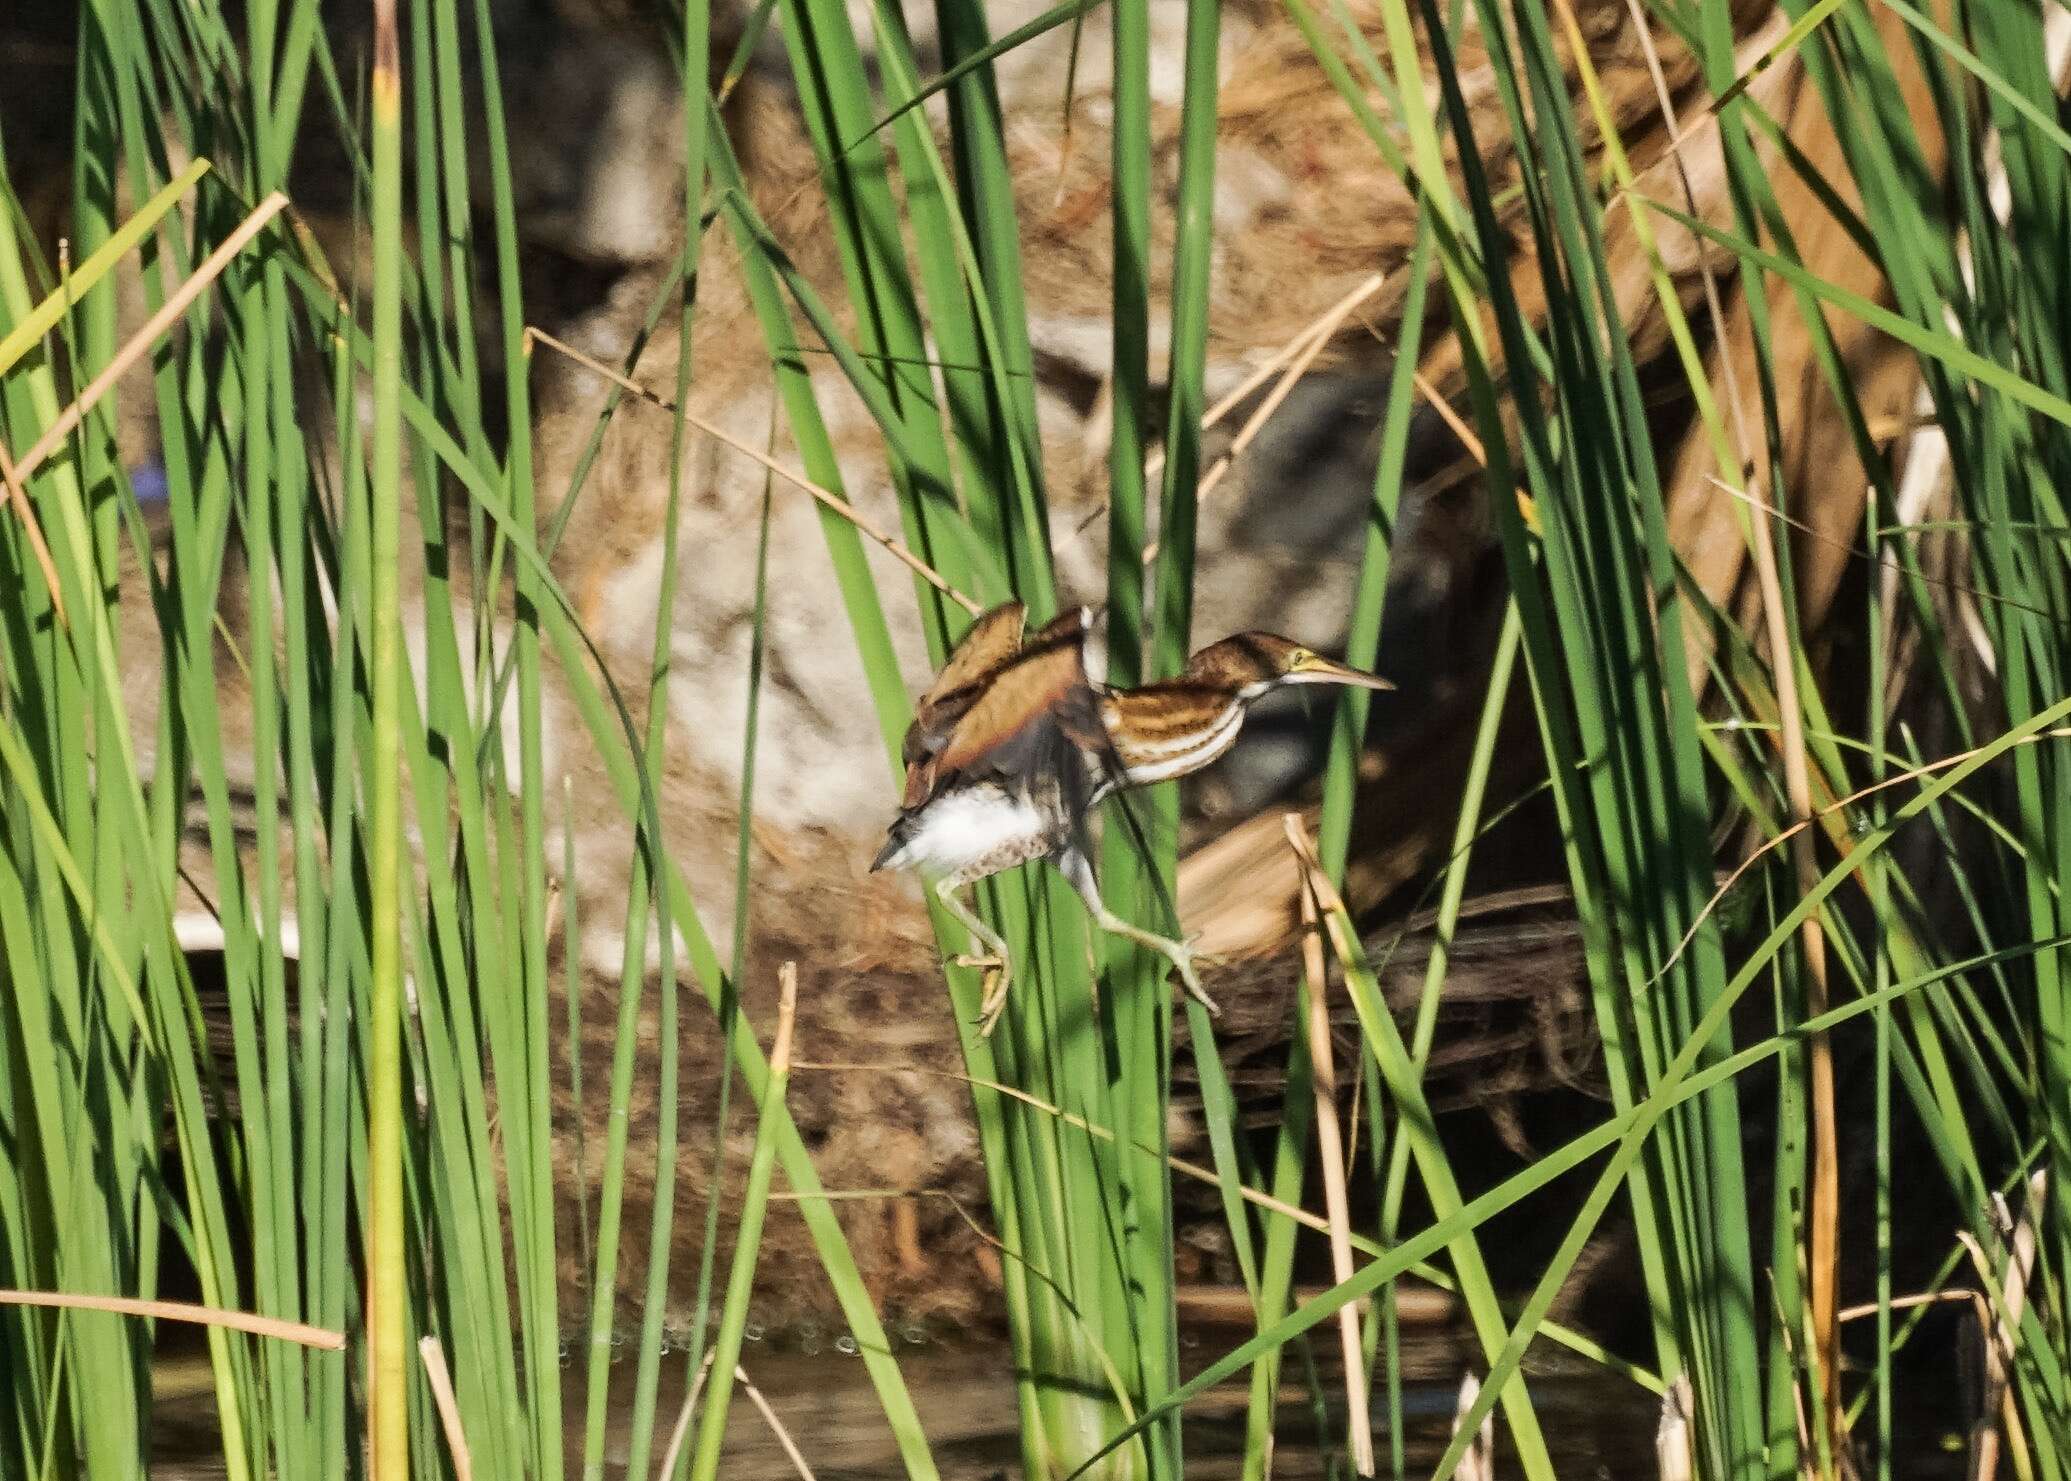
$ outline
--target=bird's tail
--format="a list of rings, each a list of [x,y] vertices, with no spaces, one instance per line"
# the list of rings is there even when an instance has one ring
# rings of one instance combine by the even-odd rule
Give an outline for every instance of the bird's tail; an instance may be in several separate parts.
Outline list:
[[[902,812],[891,824],[884,844],[870,865],[870,872],[878,872],[884,869],[900,867],[910,840],[909,814]]]

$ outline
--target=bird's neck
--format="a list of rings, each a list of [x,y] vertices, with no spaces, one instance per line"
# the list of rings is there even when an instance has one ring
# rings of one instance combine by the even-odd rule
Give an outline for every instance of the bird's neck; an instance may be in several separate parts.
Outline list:
[[[1206,687],[1179,681],[1135,690],[1112,691],[1103,697],[1103,721],[1128,785],[1135,786],[1173,779],[1203,768],[1231,748],[1242,726],[1247,697],[1226,687]]]

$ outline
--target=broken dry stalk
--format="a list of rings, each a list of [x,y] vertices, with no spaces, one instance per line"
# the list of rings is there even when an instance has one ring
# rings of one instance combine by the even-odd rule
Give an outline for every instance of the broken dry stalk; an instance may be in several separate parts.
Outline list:
[[[1343,1140],[1337,1110],[1335,1069],[1326,998],[1327,985],[1318,901],[1305,873],[1300,895],[1304,972],[1308,982],[1306,1031],[1313,1070],[1315,1132],[1323,1179],[1334,1281],[1343,1284],[1354,1274]],[[1357,1303],[1349,1303],[1339,1309],[1337,1318],[1343,1352],[1348,1434],[1354,1469],[1362,1477],[1376,1473]],[[1299,857],[1302,840],[1300,815],[1290,813],[1284,822]]]
[[[122,376],[164,336],[199,295],[287,203],[287,196],[277,191],[267,197],[210,255],[150,319],[122,346],[99,375],[60,414],[21,458],[14,475],[24,488],[39,467]]]
[[[473,1472],[470,1453],[441,1344],[436,1336],[426,1335],[419,1342],[419,1350],[447,1443],[457,1481],[472,1481]]]
[[[345,1346],[345,1335],[333,1330],[250,1313],[187,1303],[103,1295],[80,1295],[58,1292],[0,1289],[0,1305],[106,1312],[155,1320],[167,1320],[228,1329],[327,1351],[342,1351]]]

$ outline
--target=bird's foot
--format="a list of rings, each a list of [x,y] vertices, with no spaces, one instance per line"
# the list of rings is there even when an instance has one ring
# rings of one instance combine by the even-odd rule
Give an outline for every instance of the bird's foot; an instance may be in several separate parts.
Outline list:
[[[1195,951],[1193,943],[1200,938],[1192,935],[1183,940],[1165,937],[1136,926],[1103,909],[1096,919],[1103,929],[1131,940],[1165,958],[1178,973],[1188,995],[1214,1015],[1220,1016],[1220,1009],[1202,988],[1195,962],[1200,959],[1214,959]]]
[[[1195,963],[1202,960],[1217,960],[1212,955],[1196,952],[1193,943],[1200,938],[1196,934],[1183,941],[1168,942],[1165,954],[1178,972],[1187,995],[1200,1004],[1213,1016],[1220,1016],[1221,1009],[1202,987]]]
[[[1184,939],[1183,947],[1190,961],[1197,964],[1219,967],[1228,963],[1232,959],[1227,951],[1209,951],[1198,949],[1196,944],[1202,939],[1205,933],[1197,932],[1189,935]]]
[[[955,966],[982,970],[985,993],[981,1003],[978,1023],[981,1036],[989,1037],[997,1025],[1004,1008],[1011,980],[1011,965],[1003,949],[982,954],[975,952],[960,954],[950,959]]]
[[[1196,951],[1193,944],[1200,936],[1193,935],[1181,940],[1145,934],[1143,942],[1168,960],[1177,972],[1188,996],[1208,1010],[1211,1015],[1220,1016],[1220,1008],[1201,986],[1196,961],[1217,959]]]
[[[986,994],[981,1003],[979,1021],[979,1036],[989,1038],[996,1028],[1005,1007],[1011,982],[1010,972],[1005,961],[995,961],[985,976]]]

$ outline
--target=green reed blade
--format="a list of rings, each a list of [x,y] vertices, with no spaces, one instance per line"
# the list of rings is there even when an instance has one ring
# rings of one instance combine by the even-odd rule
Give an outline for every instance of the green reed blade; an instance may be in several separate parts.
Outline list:
[[[764,1215],[767,1208],[775,1163],[782,1103],[789,1082],[793,1018],[796,990],[795,966],[789,966],[758,1116],[758,1131],[750,1161],[727,1290],[714,1343],[710,1382],[702,1411],[689,1471],[692,1481],[715,1481],[725,1432],[727,1413],[747,1320]]]

